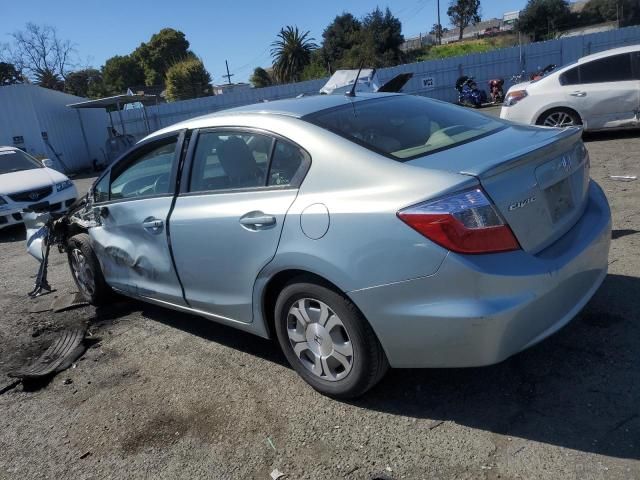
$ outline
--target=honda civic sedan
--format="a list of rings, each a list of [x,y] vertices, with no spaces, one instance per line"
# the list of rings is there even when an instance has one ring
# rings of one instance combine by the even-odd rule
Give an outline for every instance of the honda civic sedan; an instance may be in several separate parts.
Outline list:
[[[106,303],[113,292],[202,317],[268,338],[275,337],[292,367],[315,389],[332,397],[359,396],[381,379],[388,367],[468,367],[495,364],[541,341],[569,322],[591,298],[607,273],[611,220],[606,196],[589,175],[589,158],[578,129],[554,129],[515,125],[436,100],[396,94],[359,94],[310,97],[242,107],[186,121],[152,134],[117,161],[95,182],[83,207],[71,214],[66,245],[73,276],[81,292],[94,304]]]

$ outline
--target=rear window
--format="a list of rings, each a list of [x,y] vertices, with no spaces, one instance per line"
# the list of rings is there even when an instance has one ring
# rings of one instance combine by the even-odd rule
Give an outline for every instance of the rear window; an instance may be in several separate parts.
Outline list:
[[[340,135],[371,150],[384,154],[399,161],[405,161],[471,141],[506,128],[503,123],[481,114],[442,102],[415,96],[394,96],[358,102],[318,112],[304,117],[303,119]]]

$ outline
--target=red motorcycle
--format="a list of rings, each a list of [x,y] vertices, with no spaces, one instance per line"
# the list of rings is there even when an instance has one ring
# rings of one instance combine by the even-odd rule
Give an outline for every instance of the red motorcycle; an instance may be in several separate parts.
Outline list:
[[[492,103],[502,103],[504,100],[504,92],[503,90],[504,80],[500,78],[496,79],[492,79],[488,81],[489,96]]]

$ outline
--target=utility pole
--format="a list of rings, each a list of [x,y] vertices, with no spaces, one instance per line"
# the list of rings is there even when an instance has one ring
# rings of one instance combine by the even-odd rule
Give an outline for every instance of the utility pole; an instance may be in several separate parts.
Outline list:
[[[227,75],[222,75],[222,77],[227,78],[228,84],[231,85],[231,77],[235,74],[230,74],[229,69],[228,62],[229,61],[225,60]]]
[[[440,13],[440,0],[437,0],[437,20],[438,28],[436,33],[437,35],[437,45],[441,45],[442,28],[441,24]]]

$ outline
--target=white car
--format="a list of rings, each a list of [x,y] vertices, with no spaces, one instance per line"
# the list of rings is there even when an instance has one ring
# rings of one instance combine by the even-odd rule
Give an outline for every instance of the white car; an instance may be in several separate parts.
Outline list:
[[[44,202],[48,202],[50,206],[49,210],[53,212],[64,212],[74,203],[77,197],[77,189],[71,180],[63,174],[51,168],[51,161],[44,159],[42,163],[21,150],[13,147],[0,147],[0,229],[22,222],[22,210],[32,205]]]
[[[573,63],[554,71],[538,80],[514,85],[508,90],[501,112],[501,118],[521,123],[557,127],[583,125],[584,130],[592,131],[596,130],[640,127],[640,44],[608,50],[584,57]]]

